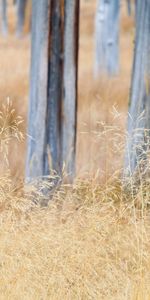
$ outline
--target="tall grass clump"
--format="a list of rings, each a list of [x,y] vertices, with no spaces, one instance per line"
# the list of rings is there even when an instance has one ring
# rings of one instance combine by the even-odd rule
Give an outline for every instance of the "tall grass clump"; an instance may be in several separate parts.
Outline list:
[[[17,139],[15,140],[22,141],[24,137],[24,136],[20,128],[20,126],[23,122],[23,120],[21,116],[16,116],[15,110],[12,105],[12,103],[8,97],[6,103],[2,103],[0,113],[0,150],[1,154],[3,157],[3,161],[9,166],[8,156],[9,148],[9,144],[12,140]]]
[[[105,183],[99,183],[96,177],[91,179],[76,179],[73,185],[62,184],[52,195],[47,207],[42,207],[40,204],[45,196],[41,193],[44,186],[48,187],[49,182],[43,184],[40,189],[35,185],[25,185],[21,187],[14,186],[12,179],[8,172],[0,178],[0,299],[69,299],[136,300],[150,300],[150,253],[149,249],[150,235],[150,214],[147,206],[136,206],[136,196],[131,193],[126,194],[118,177],[112,177]],[[20,131],[20,120],[13,117],[9,123],[8,139],[17,137]]]

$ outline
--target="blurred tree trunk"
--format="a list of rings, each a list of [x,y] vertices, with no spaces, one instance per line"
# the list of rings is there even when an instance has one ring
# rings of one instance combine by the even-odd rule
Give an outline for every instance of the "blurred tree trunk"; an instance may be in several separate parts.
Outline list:
[[[28,123],[29,133],[27,148],[26,177],[31,178],[41,177],[49,175],[51,169],[61,174],[64,162],[66,166],[66,172],[70,175],[69,179],[71,180],[74,173],[75,167],[76,128],[77,92],[77,71],[78,49],[78,33],[79,11],[79,1],[61,0],[62,1],[48,0],[44,0],[37,2],[37,0],[33,0],[32,9],[32,41],[31,74],[29,113]]]
[[[17,36],[21,37],[20,36],[22,35],[24,24],[25,18],[25,14],[27,2],[27,0],[17,0]]]
[[[131,4],[131,0],[125,0],[127,1],[127,5],[128,15],[130,16],[132,12]]]
[[[149,132],[150,128],[150,4],[149,0],[137,0],[137,23],[135,43],[134,58],[133,68],[132,75],[132,81],[130,99],[129,107],[128,126],[128,137],[126,149],[125,167],[127,175],[133,175],[134,173],[139,176],[138,174],[140,171],[140,176],[145,173],[148,168],[149,158],[149,140],[150,136]]]
[[[95,74],[96,78],[100,73],[104,72],[109,74],[112,75],[118,73],[119,67],[119,31],[120,23],[119,25],[120,13],[120,0],[112,0],[114,1],[106,0],[98,0],[97,10],[96,14],[95,23]]]
[[[1,0],[1,16],[2,20],[1,18],[2,26],[2,34],[5,35],[8,33],[8,29],[7,16],[7,0]]]

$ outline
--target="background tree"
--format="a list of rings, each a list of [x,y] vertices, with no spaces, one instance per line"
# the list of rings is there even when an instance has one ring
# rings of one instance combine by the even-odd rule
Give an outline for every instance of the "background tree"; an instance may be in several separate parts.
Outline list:
[[[98,0],[96,16],[95,21],[95,44],[96,42],[95,49],[95,77],[96,75],[97,77],[100,72],[105,72],[112,75],[117,73],[119,69],[119,32],[120,6],[120,2],[119,0],[109,1],[102,0]]]
[[[27,3],[27,0],[17,0],[17,35],[20,37],[22,33],[25,19],[25,15]]]
[[[8,31],[7,15],[7,0],[1,0],[1,17],[2,31],[3,34],[6,35]]]
[[[131,5],[132,7],[131,0],[126,0],[127,2],[127,4],[128,14],[131,15],[132,9]]]
[[[25,14],[28,0],[14,0],[13,3],[15,5],[17,5],[17,29],[16,27],[18,37],[20,37],[22,33],[25,20]],[[3,35],[6,35],[8,32],[8,28],[7,11],[7,4],[8,6],[7,0],[1,0],[1,17],[2,31]]]

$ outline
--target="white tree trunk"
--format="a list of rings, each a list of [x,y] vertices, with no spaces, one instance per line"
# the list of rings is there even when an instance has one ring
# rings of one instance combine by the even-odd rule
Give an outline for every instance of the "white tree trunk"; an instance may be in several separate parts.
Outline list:
[[[118,73],[119,67],[119,34],[120,4],[120,0],[98,0],[96,16],[95,21],[95,75],[97,78],[99,74],[104,72],[112,75]]]

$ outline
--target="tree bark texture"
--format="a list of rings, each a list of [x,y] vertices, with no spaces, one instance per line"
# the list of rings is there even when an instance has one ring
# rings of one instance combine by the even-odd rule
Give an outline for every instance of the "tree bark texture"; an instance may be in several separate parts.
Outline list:
[[[62,0],[58,1],[52,0],[33,0],[32,15],[32,47],[31,70],[30,100],[29,107],[29,116],[28,120],[29,128],[29,135],[27,147],[26,177],[30,178],[41,177],[49,175],[51,168],[60,175],[65,164],[65,170],[71,180],[75,171],[76,126],[77,106],[77,81],[78,59],[78,35],[79,13],[79,1],[69,0]]]

